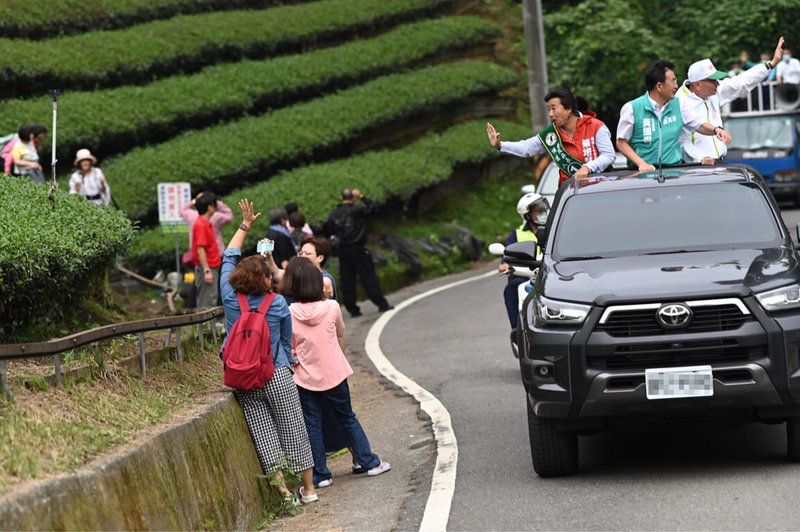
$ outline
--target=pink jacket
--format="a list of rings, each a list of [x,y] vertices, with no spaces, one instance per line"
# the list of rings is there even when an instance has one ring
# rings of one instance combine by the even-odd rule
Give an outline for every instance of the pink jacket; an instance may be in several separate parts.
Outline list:
[[[344,324],[339,304],[334,300],[322,300],[308,303],[293,302],[289,307],[292,317],[292,335],[293,355],[300,363],[293,367],[295,383],[305,389],[315,391],[324,391],[332,389],[354,373],[338,342],[338,336],[343,336]]]
[[[17,136],[6,144],[3,148],[1,154],[4,161],[4,173],[9,174],[11,170],[13,163],[13,156],[11,153],[13,148],[19,141],[19,137]]]

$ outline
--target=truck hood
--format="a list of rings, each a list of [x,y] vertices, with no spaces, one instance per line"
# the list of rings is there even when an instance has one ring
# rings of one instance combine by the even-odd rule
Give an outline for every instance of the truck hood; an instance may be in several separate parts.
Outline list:
[[[539,287],[544,296],[562,300],[597,304],[603,306],[611,303],[677,299],[704,299],[727,296],[745,297],[754,293],[798,282],[799,275],[797,255],[792,247],[786,245],[764,249],[727,250],[634,256],[588,260],[555,262],[546,260],[539,279],[543,284]]]

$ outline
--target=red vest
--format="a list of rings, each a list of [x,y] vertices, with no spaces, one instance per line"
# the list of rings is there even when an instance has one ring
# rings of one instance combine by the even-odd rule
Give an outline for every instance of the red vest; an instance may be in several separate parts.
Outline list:
[[[582,116],[577,118],[577,122],[574,136],[571,140],[566,133],[559,128],[563,146],[565,150],[575,157],[586,162],[593,160],[599,156],[599,151],[596,145],[596,136],[597,132],[605,123],[595,118],[596,114],[592,111],[586,110]],[[559,186],[570,177],[560,169]]]

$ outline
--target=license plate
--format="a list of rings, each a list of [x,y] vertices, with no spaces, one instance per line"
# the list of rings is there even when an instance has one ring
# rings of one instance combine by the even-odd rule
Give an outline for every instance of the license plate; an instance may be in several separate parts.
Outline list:
[[[648,399],[660,399],[713,396],[713,377],[711,365],[697,366],[671,368],[659,368],[645,369],[646,394]]]

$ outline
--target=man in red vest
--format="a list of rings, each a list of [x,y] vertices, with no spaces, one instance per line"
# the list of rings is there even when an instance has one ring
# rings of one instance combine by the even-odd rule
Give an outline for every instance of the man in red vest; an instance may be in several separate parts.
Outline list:
[[[586,101],[573,95],[568,89],[554,89],[547,93],[544,98],[552,124],[533,137],[517,142],[500,142],[500,135],[491,124],[487,122],[487,133],[490,143],[499,151],[522,157],[528,157],[548,153],[560,170],[559,185],[571,177],[584,178],[590,174],[600,172],[611,166],[615,159],[615,152],[610,133],[606,125],[595,117],[595,113],[587,109],[588,105]]]

